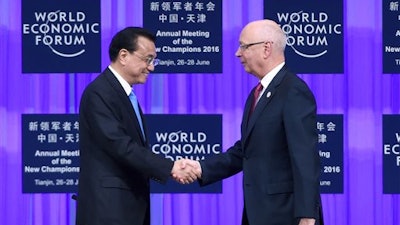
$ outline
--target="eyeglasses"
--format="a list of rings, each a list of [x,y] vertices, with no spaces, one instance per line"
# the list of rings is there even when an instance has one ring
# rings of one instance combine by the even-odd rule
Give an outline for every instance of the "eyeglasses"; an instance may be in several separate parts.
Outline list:
[[[134,56],[135,55],[142,60],[147,63],[148,66],[153,65],[151,66],[155,66],[159,64],[160,60],[155,58],[154,56],[144,56],[134,51],[133,52]]]
[[[260,41],[262,42],[257,42],[246,44],[240,44],[239,47],[240,50],[243,51],[247,50],[248,48],[254,45],[256,45],[266,43],[274,43],[270,41]]]

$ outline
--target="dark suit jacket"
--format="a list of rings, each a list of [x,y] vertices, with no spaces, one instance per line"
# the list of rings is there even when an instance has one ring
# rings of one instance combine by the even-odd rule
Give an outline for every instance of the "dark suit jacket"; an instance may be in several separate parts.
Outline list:
[[[79,118],[80,126],[80,172],[77,205],[77,224],[82,225],[134,225],[149,224],[149,212],[150,208],[149,193],[149,177],[165,183],[169,176],[174,162],[152,153],[142,135],[141,130],[128,96],[119,82],[108,68],[87,86],[81,98]]]
[[[203,172],[201,184],[205,185],[243,171],[244,210],[244,225],[247,221],[251,225],[293,225],[297,223],[298,218],[305,217],[319,218],[320,208],[319,180],[320,170],[320,164],[317,152],[316,109],[316,103],[313,95],[306,84],[284,66],[275,77],[264,92],[250,118],[249,113],[253,97],[254,88],[246,101],[241,128],[241,139],[230,148],[226,152],[201,162]]]

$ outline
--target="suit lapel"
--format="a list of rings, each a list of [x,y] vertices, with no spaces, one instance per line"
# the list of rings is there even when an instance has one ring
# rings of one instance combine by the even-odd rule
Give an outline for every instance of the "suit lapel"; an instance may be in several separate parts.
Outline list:
[[[112,87],[116,92],[121,102],[121,107],[125,108],[130,117],[133,124],[133,126],[140,136],[143,144],[147,144],[144,138],[137,118],[131,103],[123,88],[117,79],[107,67],[106,72],[106,77]],[[143,121],[143,116],[142,111],[140,105],[139,106],[139,110],[142,117],[142,123]],[[143,122],[143,127],[145,127],[145,125]]]
[[[245,118],[247,122],[248,120],[246,128],[242,134],[244,134],[243,143],[245,143],[253,128],[257,121],[257,120],[268,105],[278,90],[278,87],[282,81],[286,73],[286,66],[284,66],[277,74],[271,82],[260,98],[251,116],[249,117],[251,101],[248,100],[246,104],[245,111]],[[251,100],[254,92],[254,88],[249,97]]]
[[[244,133],[245,135],[248,126],[250,110],[252,103],[253,96],[254,94],[255,88],[253,88],[248,97],[246,101],[244,110],[243,114],[242,123],[242,131],[241,129],[242,137]]]
[[[145,137],[143,137],[143,133],[140,131],[140,132],[142,140],[147,143],[148,142],[148,138],[144,138],[147,137],[146,123],[144,117],[144,115],[139,102],[138,101],[138,105],[141,118],[143,127],[143,130]],[[141,125],[139,125],[139,121],[138,123],[138,127],[139,126]],[[140,127],[139,127],[139,131],[140,129]]]

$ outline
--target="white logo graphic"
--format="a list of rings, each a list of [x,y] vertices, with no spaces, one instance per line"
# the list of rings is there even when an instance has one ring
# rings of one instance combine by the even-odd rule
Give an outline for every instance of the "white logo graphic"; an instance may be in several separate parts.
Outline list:
[[[66,12],[59,10],[52,12],[35,12],[34,15],[36,24],[23,24],[23,34],[26,35],[34,34],[35,46],[43,45],[48,46],[53,53],[62,57],[68,57],[66,58],[76,57],[84,53],[86,44],[85,35],[92,34],[98,34],[100,25],[97,23],[86,23],[86,14],[83,12]],[[65,46],[70,47],[68,50],[73,52],[65,52]],[[62,48],[64,52],[60,50]]]
[[[330,24],[328,20],[329,19],[328,14],[324,12],[314,13],[315,12],[309,13],[301,11],[300,12],[288,13],[277,13],[278,20],[281,25],[281,27],[287,36],[287,45],[292,48],[295,53],[306,58],[317,58],[322,56],[328,52],[327,47],[329,46],[328,41],[328,36],[341,35],[341,24]],[[318,52],[313,53],[316,49]]]
[[[215,154],[219,154],[221,151],[220,147],[220,143],[207,143],[207,134],[204,132],[184,132],[180,130],[176,132],[156,132],[156,142],[152,146],[152,151],[156,154],[164,154],[166,158],[170,159],[173,161],[178,160],[184,158],[189,158],[195,160],[200,160],[205,159],[206,156]]]

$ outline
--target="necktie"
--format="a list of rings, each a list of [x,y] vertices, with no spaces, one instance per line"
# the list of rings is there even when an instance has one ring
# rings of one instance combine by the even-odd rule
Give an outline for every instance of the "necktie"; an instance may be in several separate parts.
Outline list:
[[[263,88],[263,85],[262,87],[261,82],[259,82],[255,89],[253,97],[253,100],[251,109],[250,114],[253,112],[257,104],[258,99]]]
[[[140,114],[139,107],[138,103],[137,98],[133,91],[132,91],[129,96],[129,98],[131,102],[135,112],[137,118],[142,132],[143,137],[145,137],[143,127],[142,120]]]

